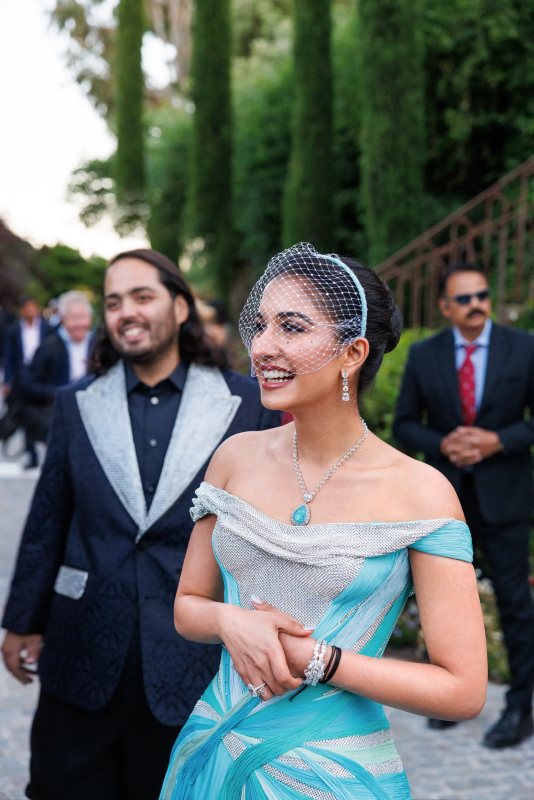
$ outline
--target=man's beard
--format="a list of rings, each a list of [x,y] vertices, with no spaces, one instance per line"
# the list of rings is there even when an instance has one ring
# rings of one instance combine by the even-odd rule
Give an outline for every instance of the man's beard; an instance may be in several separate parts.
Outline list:
[[[154,364],[164,356],[167,352],[175,347],[178,339],[179,329],[175,324],[171,325],[171,329],[166,336],[158,341],[157,335],[165,325],[159,324],[154,330],[156,341],[152,342],[151,346],[143,350],[135,352],[130,351],[122,347],[120,341],[116,342],[112,339],[111,340],[114,347],[125,361],[131,364],[148,365]]]

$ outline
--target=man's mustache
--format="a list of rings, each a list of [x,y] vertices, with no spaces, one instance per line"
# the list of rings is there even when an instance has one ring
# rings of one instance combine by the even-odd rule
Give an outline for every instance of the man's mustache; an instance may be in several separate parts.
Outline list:
[[[479,309],[474,309],[468,313],[467,318],[471,318],[477,315],[486,316],[485,312]]]
[[[121,325],[119,329],[119,334],[120,332],[121,336],[128,327],[137,327],[148,330],[150,326],[143,322],[139,322],[135,320],[131,319],[126,321]]]

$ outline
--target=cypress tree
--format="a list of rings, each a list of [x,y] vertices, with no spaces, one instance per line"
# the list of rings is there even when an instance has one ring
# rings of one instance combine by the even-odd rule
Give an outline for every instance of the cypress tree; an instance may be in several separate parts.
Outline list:
[[[421,0],[359,0],[361,98],[362,106],[361,161],[362,201],[369,248],[369,262],[375,266],[424,230],[423,208],[425,146],[424,83],[424,52]]]
[[[231,29],[229,0],[196,0],[193,19],[193,42],[191,67],[192,95],[195,103],[191,190],[191,209],[194,234],[205,239],[205,251],[222,299],[227,298],[234,274],[232,205],[232,120],[230,71]]]
[[[285,190],[283,214],[283,246],[289,246],[299,241],[310,241],[322,252],[331,250],[333,245],[332,104],[332,71],[330,45],[331,35],[331,0],[294,0],[294,15],[293,52],[295,93],[291,151]]]
[[[120,0],[118,8],[118,21],[116,43],[116,64],[115,69],[116,91],[116,127],[118,140],[115,171],[118,202],[134,203],[143,199],[145,184],[143,108],[144,100],[144,79],[141,61],[141,51],[143,34],[145,30],[144,0]]]

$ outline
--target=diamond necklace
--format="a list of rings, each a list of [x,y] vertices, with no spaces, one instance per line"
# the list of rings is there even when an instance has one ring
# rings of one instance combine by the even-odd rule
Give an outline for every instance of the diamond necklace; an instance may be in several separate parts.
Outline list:
[[[368,436],[368,428],[362,417],[361,419],[364,430],[362,437],[357,442],[335,465],[329,469],[324,477],[318,484],[313,492],[308,493],[305,484],[301,471],[298,457],[297,436],[296,430],[294,433],[293,440],[293,456],[295,469],[303,495],[304,503],[295,509],[291,515],[291,520],[293,524],[299,526],[308,524],[310,519],[310,510],[308,505],[325,483],[337,470],[358,448]]]

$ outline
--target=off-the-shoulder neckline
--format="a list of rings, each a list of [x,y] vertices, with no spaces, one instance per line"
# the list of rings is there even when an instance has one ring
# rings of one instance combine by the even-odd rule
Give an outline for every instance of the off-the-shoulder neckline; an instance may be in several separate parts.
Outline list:
[[[373,521],[365,522],[330,522],[310,524],[303,526],[296,526],[288,523],[282,522],[266,514],[251,504],[236,495],[218,487],[214,486],[207,481],[203,481],[200,488],[206,486],[218,492],[222,493],[228,497],[246,507],[267,520],[275,523],[293,531],[303,529],[309,530],[315,528],[323,528],[326,526],[358,526],[377,525],[397,527],[425,523],[436,523],[436,530],[440,529],[453,522],[468,527],[464,521],[453,518],[433,518],[421,520],[409,520],[394,522]]]

